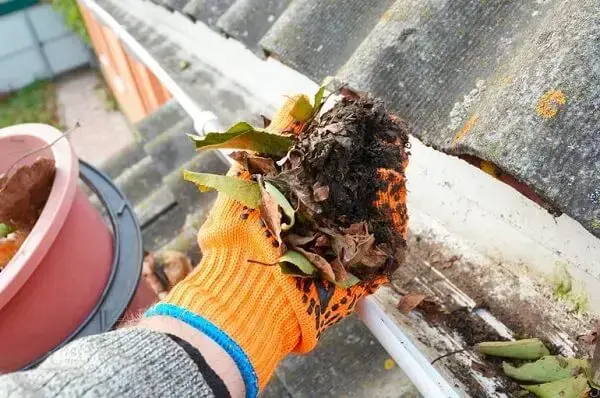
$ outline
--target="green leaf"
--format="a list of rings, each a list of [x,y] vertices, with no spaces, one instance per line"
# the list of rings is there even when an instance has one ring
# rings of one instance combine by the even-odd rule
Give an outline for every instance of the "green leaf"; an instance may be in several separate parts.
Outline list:
[[[343,288],[348,288],[357,284],[362,281],[357,277],[348,271],[346,274],[347,275],[345,279],[341,281],[337,281],[337,280],[334,282],[336,286]]]
[[[235,177],[203,173],[199,173],[183,170],[183,176],[184,180],[191,182],[197,185],[200,191],[204,192],[214,190],[223,193],[231,198],[240,202],[251,208],[257,208],[261,200],[261,193],[258,183],[241,179]]]
[[[581,398],[585,396],[584,394],[588,391],[588,383],[586,378],[583,374],[576,377],[572,377],[538,385],[522,385],[521,387],[541,398]]]
[[[522,381],[539,382],[537,383],[554,381],[570,377],[575,376],[581,373],[586,373],[589,369],[589,364],[587,360],[572,358],[567,358],[560,356],[545,356],[535,362],[531,363],[527,363],[519,367],[516,367],[503,361],[503,370],[506,375],[514,379]]]
[[[296,120],[301,122],[305,122],[311,118],[314,112],[313,106],[310,103],[310,99],[305,95],[303,94],[298,96],[294,105],[291,111],[290,110],[290,115]]]
[[[309,278],[313,276],[311,275],[307,275],[302,272],[298,267],[290,263],[282,262],[280,265],[281,272],[284,274],[304,278]]]
[[[182,59],[179,63],[179,67],[180,71],[183,71],[189,68],[190,64],[189,61],[183,60]]]
[[[551,354],[539,338],[531,338],[533,339],[528,339],[513,341],[483,342],[475,345],[475,349],[479,352],[487,355],[507,358],[535,360]]]
[[[281,223],[281,230],[286,231],[293,227],[295,223],[295,211],[285,196],[272,184],[266,181],[265,180],[264,187],[265,191],[271,195],[271,196],[283,210],[284,214],[287,216],[290,221],[290,224]]]
[[[277,156],[284,156],[293,144],[293,138],[277,134],[272,134],[263,130],[257,129],[245,122],[240,122],[230,127],[227,131],[222,133],[214,132],[209,133],[204,136],[200,136],[188,134],[188,137],[195,142],[197,150],[216,149],[241,149],[254,151],[260,153],[265,153]]]
[[[306,275],[314,275],[317,270],[307,258],[301,254],[295,251],[288,251],[282,256],[278,260],[278,262],[283,263],[290,263],[297,267]]]
[[[318,111],[322,105],[324,101],[324,99],[326,88],[331,82],[334,79],[330,76],[327,76],[323,81],[318,91],[317,92],[314,97],[314,104],[313,106],[315,111]]]
[[[0,238],[4,238],[14,231],[9,225],[4,223],[0,223]]]

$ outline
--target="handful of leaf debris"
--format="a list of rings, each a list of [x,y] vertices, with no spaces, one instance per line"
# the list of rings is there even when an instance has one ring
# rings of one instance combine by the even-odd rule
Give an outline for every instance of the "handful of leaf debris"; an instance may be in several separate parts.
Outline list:
[[[403,261],[407,218],[404,170],[408,162],[408,140],[406,124],[389,114],[381,101],[345,90],[341,99],[327,112],[320,113],[325,97],[325,87],[320,87],[312,103],[306,95],[293,96],[278,113],[272,123],[264,128],[256,128],[245,122],[237,123],[222,133],[210,133],[202,137],[190,135],[198,150],[215,149],[239,149],[230,155],[239,165],[243,172],[238,176],[224,176],[184,171],[184,178],[196,184],[201,191],[217,190],[253,209],[259,209],[263,221],[277,241],[281,256],[278,261],[283,272],[299,276],[321,278],[345,287],[391,275]]]

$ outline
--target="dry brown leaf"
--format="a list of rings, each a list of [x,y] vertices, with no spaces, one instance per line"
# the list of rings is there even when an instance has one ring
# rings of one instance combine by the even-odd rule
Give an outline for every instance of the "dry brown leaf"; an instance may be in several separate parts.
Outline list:
[[[346,270],[341,263],[337,257],[336,259],[332,260],[331,265],[333,271],[335,276],[335,280],[338,281],[343,281],[347,278],[347,274],[348,274]]]
[[[409,313],[418,306],[422,301],[426,299],[427,295],[419,293],[411,292],[401,298],[397,306],[400,311],[404,313]]]
[[[167,290],[166,281],[162,281],[155,272],[155,261],[154,256],[151,252],[145,256],[143,261],[142,276],[145,282],[151,289],[156,295],[166,294]]]
[[[186,277],[193,269],[190,259],[183,253],[175,251],[164,251],[160,253],[159,265],[162,269],[169,283],[169,288],[171,288]]]
[[[362,223],[356,223],[352,224],[347,228],[343,229],[344,233],[350,235],[364,235],[368,234],[368,227],[366,223],[364,222],[360,222]]]
[[[330,247],[331,245],[331,241],[328,236],[322,234],[318,234],[317,238],[315,241],[315,242],[314,246],[318,248],[321,247]]]
[[[440,265],[438,266],[442,269],[447,269],[452,267],[455,263],[461,259],[461,257],[456,255],[454,255]]]
[[[244,169],[248,170],[250,174],[259,174],[265,176],[270,176],[275,175],[277,171],[274,160],[270,158],[255,156],[251,155],[244,151],[235,151],[237,152],[232,152],[229,156],[240,164]]]
[[[366,223],[351,224],[352,225],[344,230],[344,234],[337,233],[327,229],[322,229],[322,231],[329,234],[332,238],[332,247],[343,265],[347,269],[361,263],[365,256],[372,251],[375,240],[374,236],[368,233]],[[375,259],[372,261],[368,260],[367,262],[372,263],[376,261]]]
[[[245,169],[246,167],[247,151],[234,151],[229,154],[229,157],[241,164]]]
[[[590,333],[577,336],[577,340],[582,342],[586,344],[591,344],[589,345],[596,343],[597,339],[597,332],[594,331]]]
[[[259,206],[259,210],[262,218],[270,232],[274,235],[278,242],[282,254],[284,249],[281,237],[281,214],[279,210],[279,206],[270,194],[266,190],[262,189],[262,183],[261,188],[262,199]]]
[[[336,276],[333,270],[332,266],[326,259],[319,255],[305,250],[301,248],[296,247],[295,250],[305,256],[317,269],[321,271],[321,273],[325,275],[328,280],[334,281],[336,280]]]
[[[316,215],[322,212],[322,207],[314,200],[311,188],[306,186],[305,182],[308,178],[302,168],[303,167],[293,167],[282,172],[275,178],[271,178],[270,181],[276,186],[283,186],[288,187],[292,195],[287,198],[294,198],[298,200],[298,205],[299,211],[307,217],[312,218]],[[293,163],[297,161],[300,162],[302,158],[292,154],[296,153],[292,150],[289,154],[289,162]]]
[[[290,234],[286,236],[286,242],[289,243],[292,247],[303,246],[315,240],[316,236],[317,235],[306,236],[302,236],[295,234]]]
[[[362,263],[366,256],[372,251],[375,241],[375,237],[372,235],[367,235],[369,236],[359,238],[362,239],[356,243],[356,252],[353,256],[348,263],[348,268]]]
[[[265,116],[261,114],[260,116],[261,116],[263,123],[263,128],[267,128],[271,123],[271,119],[270,119]]]
[[[313,186],[313,191],[314,197],[316,202],[321,202],[327,200],[329,197],[330,190],[329,186],[323,186],[316,182]]]
[[[275,166],[274,160],[270,158],[258,157],[254,156],[249,156],[247,160],[248,169],[251,174],[260,174],[265,176],[269,176],[274,175],[278,172]]]
[[[372,247],[370,251],[361,259],[361,264],[368,267],[377,268],[383,266],[387,260],[390,256],[389,254],[377,247]]]
[[[56,169],[54,160],[46,158],[38,158],[33,164],[26,166],[20,166],[11,176],[5,177],[0,179],[0,221],[9,223],[18,229],[33,227],[47,200],[52,188]]]

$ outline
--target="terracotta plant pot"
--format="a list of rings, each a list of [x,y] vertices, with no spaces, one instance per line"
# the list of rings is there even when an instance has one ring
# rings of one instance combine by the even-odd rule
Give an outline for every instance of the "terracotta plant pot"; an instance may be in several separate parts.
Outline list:
[[[54,158],[56,166],[56,175],[49,198],[33,229],[13,259],[0,274],[0,372],[13,371],[33,362],[74,336],[75,332],[90,319],[90,314],[97,310],[99,302],[104,299],[113,266],[113,237],[108,227],[83,191],[78,187],[79,163],[67,139],[62,138],[52,146],[22,160],[19,164],[30,164],[41,156]],[[0,173],[6,172],[10,165],[27,152],[43,147],[59,138],[62,133],[50,126],[38,124],[24,124],[0,130]],[[107,330],[115,325],[104,325]],[[130,296],[125,306],[129,304]]]

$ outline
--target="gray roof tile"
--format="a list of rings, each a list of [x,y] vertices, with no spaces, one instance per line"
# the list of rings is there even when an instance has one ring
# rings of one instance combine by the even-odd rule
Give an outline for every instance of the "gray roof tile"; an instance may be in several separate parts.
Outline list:
[[[254,49],[258,48],[258,43],[291,2],[291,0],[238,0],[230,7],[218,21],[217,26],[229,35],[237,39],[243,43],[248,47]]]
[[[159,0],[160,3],[164,6],[172,10],[182,11],[183,7],[188,3],[188,0]]]
[[[372,92],[390,102],[398,113],[414,124],[415,134],[426,143],[449,153],[473,155],[491,162],[531,187],[556,208],[569,214],[600,237],[600,203],[594,194],[600,186],[600,68],[597,60],[600,55],[600,8],[593,1],[539,2],[465,2],[463,7],[454,2],[417,2],[423,6],[403,8],[405,1],[396,3],[340,71],[340,77],[358,89]]]
[[[336,72],[352,54],[392,3],[392,0],[351,1],[337,2],[317,0],[294,1],[290,5],[260,42],[261,46],[269,53],[279,58],[285,63],[299,70],[312,79],[319,80]]]
[[[470,155],[489,161],[530,187],[555,208],[570,215],[600,238],[600,61],[600,4],[595,0],[478,1],[472,0],[350,0],[342,1],[300,0],[197,0],[188,2],[184,9],[193,10],[197,17],[256,49],[257,43],[269,54],[317,81],[328,75],[335,75],[355,89],[368,91],[387,101],[397,113],[413,124],[415,135],[429,145],[451,154]],[[199,91],[205,83],[194,79]],[[188,70],[178,73],[184,77]]]
[[[221,15],[223,15],[228,8],[236,1],[234,0],[191,0],[183,7],[182,12],[187,15],[197,20],[204,22],[209,25],[212,26],[216,25],[217,21]]]

